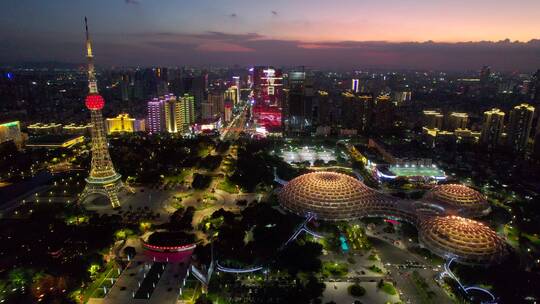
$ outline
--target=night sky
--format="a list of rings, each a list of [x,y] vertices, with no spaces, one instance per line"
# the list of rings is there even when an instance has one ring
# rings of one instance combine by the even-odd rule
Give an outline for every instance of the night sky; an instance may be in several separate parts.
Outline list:
[[[447,69],[476,69],[483,65],[490,65],[495,69],[529,71],[540,67],[540,39],[540,4],[539,0],[379,0],[375,1],[355,0],[276,0],[272,1],[202,0],[193,1],[175,0],[5,0],[0,3],[0,64],[43,61],[84,62],[84,15],[88,16],[97,65],[181,65],[242,64],[304,65],[315,67],[361,67]]]

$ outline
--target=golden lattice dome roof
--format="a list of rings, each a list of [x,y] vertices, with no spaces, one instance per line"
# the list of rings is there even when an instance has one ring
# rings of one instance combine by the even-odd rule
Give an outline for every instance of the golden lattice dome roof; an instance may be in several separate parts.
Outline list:
[[[428,200],[440,205],[448,210],[449,212],[457,215],[466,216],[478,217],[489,213],[490,207],[485,197],[477,191],[464,185],[456,184],[443,184],[435,187],[424,196],[424,200]]]
[[[394,200],[366,186],[358,180],[350,176],[344,174],[332,172],[313,172],[296,177],[284,186],[279,195],[279,200],[284,207],[298,214],[304,214],[311,213],[315,214],[318,218],[328,220],[340,220],[356,218],[371,215],[382,215],[384,210],[389,211],[401,212],[401,210],[396,210],[396,205]]]
[[[500,259],[506,252],[505,242],[491,229],[487,226],[477,221],[457,216],[434,216],[422,220],[419,227],[420,239],[425,246],[432,251],[442,256],[454,257],[462,261],[472,263],[477,263],[492,262]]]

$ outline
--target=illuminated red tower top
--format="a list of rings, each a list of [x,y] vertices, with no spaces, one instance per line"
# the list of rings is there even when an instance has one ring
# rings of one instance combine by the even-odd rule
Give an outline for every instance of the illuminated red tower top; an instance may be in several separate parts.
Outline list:
[[[90,94],[86,97],[85,102],[85,104],[88,109],[91,110],[101,110],[104,106],[105,102],[102,96],[98,94]]]
[[[85,100],[86,107],[90,110],[100,110],[104,107],[105,103],[103,98],[98,91],[93,60],[92,48],[91,41],[89,37],[89,34],[87,22],[87,18],[85,16],[86,40],[87,55],[88,65],[88,79],[89,93]]]

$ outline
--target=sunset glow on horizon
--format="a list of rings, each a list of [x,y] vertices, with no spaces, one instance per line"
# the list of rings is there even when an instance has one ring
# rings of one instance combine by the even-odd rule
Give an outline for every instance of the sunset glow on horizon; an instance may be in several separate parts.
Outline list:
[[[79,61],[73,55],[78,44],[83,16],[88,16],[97,40],[104,49],[102,62],[111,63],[178,64],[206,62],[248,63],[269,61],[278,64],[286,64],[295,51],[311,52],[303,56],[298,53],[296,58],[305,64],[330,63],[337,56],[336,52],[359,47],[362,43],[385,42],[393,50],[365,50],[361,57],[350,55],[351,59],[378,64],[384,60],[399,59],[408,54],[395,54],[401,51],[400,43],[410,44],[432,42],[437,46],[457,43],[460,48],[471,42],[482,45],[486,42],[519,41],[519,47],[530,46],[526,42],[540,38],[540,17],[540,1],[534,0],[503,1],[499,0],[452,1],[434,0],[387,0],[375,1],[343,0],[339,1],[307,0],[290,1],[280,0],[260,2],[235,0],[227,1],[209,1],[162,0],[158,2],[146,0],[84,1],[51,0],[46,2],[34,0],[26,0],[0,5],[0,33],[7,43],[1,54],[9,61],[22,61],[39,56],[49,60]],[[520,54],[504,55],[517,58],[525,68],[530,65],[526,62],[538,57],[534,50],[526,50],[525,58]],[[26,16],[23,24],[17,16]]]

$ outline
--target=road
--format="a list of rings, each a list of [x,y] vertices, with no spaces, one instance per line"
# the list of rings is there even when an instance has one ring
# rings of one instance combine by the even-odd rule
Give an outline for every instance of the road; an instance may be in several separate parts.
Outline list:
[[[370,237],[369,240],[374,247],[379,251],[379,254],[386,267],[390,272],[391,279],[396,283],[396,287],[404,293],[400,296],[404,302],[411,303],[425,303],[421,297],[412,278],[413,271],[417,271],[423,277],[424,277],[430,288],[437,295],[430,300],[441,304],[451,304],[452,302],[442,289],[437,285],[433,279],[439,272],[433,265],[429,265],[429,261],[423,259],[418,256],[407,251],[399,248],[385,241],[378,238]],[[410,260],[422,266],[418,267],[408,267],[404,268],[399,266],[406,265]]]
[[[233,118],[233,119],[229,124],[229,126],[225,127],[220,137],[220,139],[224,141],[229,140],[234,140],[238,138],[240,133],[243,131],[246,121],[246,112],[248,108],[247,106],[244,106],[241,112]]]
[[[399,302],[400,299],[398,295],[390,295],[379,289],[376,282],[361,282],[360,285],[366,289],[366,293],[364,296],[357,298],[351,296],[347,289],[353,283],[343,282],[324,282],[326,286],[323,295],[323,304],[332,301],[338,304],[345,304],[354,303],[355,299],[365,303],[375,304],[394,303]]]

